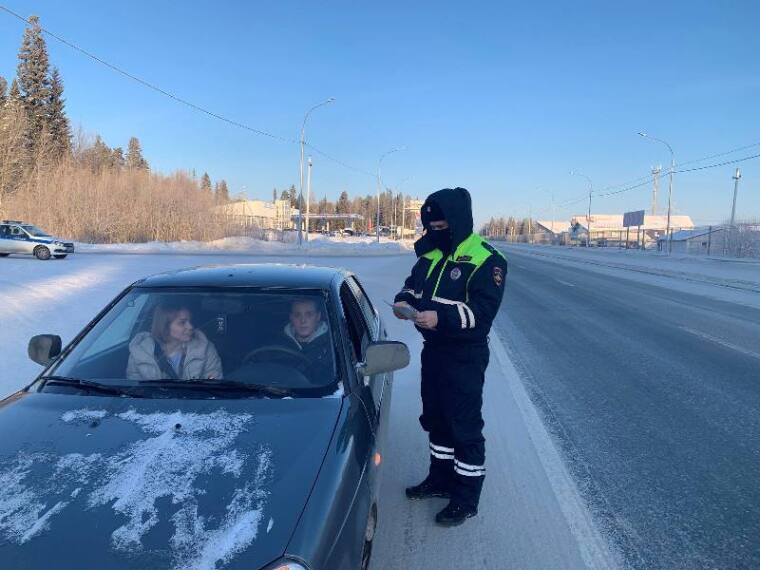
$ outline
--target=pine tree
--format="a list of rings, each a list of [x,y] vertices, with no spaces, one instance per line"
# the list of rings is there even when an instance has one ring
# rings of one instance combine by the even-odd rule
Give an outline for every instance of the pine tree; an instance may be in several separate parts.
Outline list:
[[[112,154],[111,160],[112,166],[116,169],[121,169],[125,167],[126,161],[122,147],[117,147],[113,149]]]
[[[28,143],[32,152],[41,141],[42,132],[48,124],[48,108],[51,92],[49,74],[49,59],[38,16],[30,16],[29,21],[30,26],[26,28],[18,56],[17,76],[22,98],[28,117]]]
[[[131,137],[128,144],[128,150],[126,160],[127,167],[132,170],[148,170],[149,167],[147,162],[144,158],[139,140],[135,137]]]
[[[65,113],[65,99],[63,99],[63,85],[58,68],[53,66],[50,82],[50,91],[47,109],[47,125],[49,130],[51,147],[54,159],[59,159],[67,155],[71,152],[71,130],[68,118]]]
[[[17,80],[14,79],[5,104],[0,111],[0,207],[3,196],[15,192],[19,187],[23,178],[25,167],[29,164],[30,150],[27,141],[28,128],[27,117]]]
[[[7,100],[6,92],[7,90],[7,81],[0,75],[0,114]]]
[[[229,192],[227,184],[225,180],[221,180],[218,184],[218,186],[216,194],[216,198],[219,203],[224,203],[229,202],[230,198],[229,196]]]
[[[212,185],[210,177],[205,171],[201,178],[201,190],[210,194],[211,194],[212,190]]]

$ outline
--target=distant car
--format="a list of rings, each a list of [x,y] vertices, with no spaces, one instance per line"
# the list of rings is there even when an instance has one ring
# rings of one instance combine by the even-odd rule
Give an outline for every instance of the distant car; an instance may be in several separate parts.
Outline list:
[[[47,260],[51,258],[62,259],[74,251],[74,243],[66,242],[50,235],[33,225],[15,220],[2,220],[0,224],[0,257],[6,257],[12,254],[31,254],[41,260]]]
[[[0,568],[137,568],[353,569],[367,569],[378,517],[378,490],[388,425],[393,371],[407,366],[410,354],[404,343],[389,341],[380,317],[355,275],[338,269],[276,265],[241,265],[194,268],[150,277],[134,283],[109,304],[66,348],[56,335],[38,335],[29,342],[29,357],[46,368],[31,385],[0,402]],[[170,360],[158,340],[183,339],[181,358]],[[304,348],[319,340],[316,351]],[[181,380],[190,369],[200,372]]]

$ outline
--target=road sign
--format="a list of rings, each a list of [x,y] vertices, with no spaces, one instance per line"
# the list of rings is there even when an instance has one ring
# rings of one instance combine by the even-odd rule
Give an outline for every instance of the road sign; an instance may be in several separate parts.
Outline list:
[[[624,213],[623,227],[633,227],[640,226],[644,225],[644,220],[645,212],[643,209],[638,211],[628,212]]]

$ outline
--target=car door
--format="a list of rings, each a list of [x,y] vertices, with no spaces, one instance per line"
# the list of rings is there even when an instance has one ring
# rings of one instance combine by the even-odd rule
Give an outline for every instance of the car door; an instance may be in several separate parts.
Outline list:
[[[10,238],[10,227],[6,224],[0,224],[0,253],[8,254],[9,253],[13,253],[13,245]]]
[[[367,346],[374,339],[369,326],[365,319],[358,299],[347,279],[341,286],[340,295],[347,326],[351,348],[350,352],[352,368],[351,373],[356,375],[356,381],[361,399],[365,404],[373,429],[377,426],[379,409],[382,396],[382,386],[378,387],[378,383],[383,384],[385,375],[377,375],[370,377],[359,376],[356,370],[356,365],[364,360],[365,351]]]
[[[31,251],[27,251],[29,243],[29,237],[21,227],[16,225],[9,225],[9,243],[10,253],[31,253]]]

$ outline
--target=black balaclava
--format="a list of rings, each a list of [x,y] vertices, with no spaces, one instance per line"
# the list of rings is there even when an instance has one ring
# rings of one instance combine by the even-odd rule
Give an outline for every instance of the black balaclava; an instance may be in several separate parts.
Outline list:
[[[466,239],[472,234],[473,226],[471,200],[469,192],[462,187],[443,189],[433,193],[426,199],[420,211],[422,223],[426,230],[425,235],[414,243],[415,252],[418,257],[434,249],[441,249],[444,253],[449,254],[454,251]],[[449,226],[448,230],[435,231],[430,228],[430,222],[445,220]]]
[[[427,230],[427,234],[429,237],[429,243],[434,247],[441,250],[446,255],[450,254],[452,247],[452,237],[450,228],[435,230],[430,227],[430,223],[436,221],[445,221],[445,217],[444,213],[440,207],[436,202],[431,202],[424,208],[423,213],[422,220]]]

